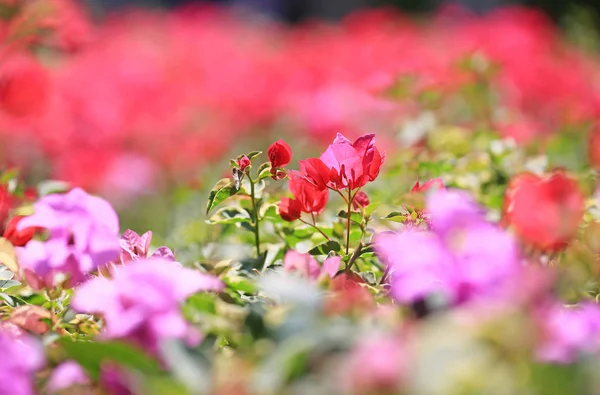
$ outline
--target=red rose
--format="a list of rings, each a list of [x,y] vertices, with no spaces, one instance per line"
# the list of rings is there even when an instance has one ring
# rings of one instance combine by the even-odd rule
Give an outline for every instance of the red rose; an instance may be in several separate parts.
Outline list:
[[[297,200],[288,198],[283,198],[280,202],[278,207],[280,216],[286,221],[293,221],[299,219],[301,215],[302,210],[302,206]]]
[[[279,178],[278,175],[277,169],[285,166],[290,163],[292,155],[292,151],[289,145],[283,140],[279,140],[272,144],[268,149],[268,157],[271,164],[271,174],[275,179]]]
[[[515,232],[524,242],[542,250],[557,250],[563,248],[575,235],[582,219],[584,206],[584,197],[577,182],[562,171],[555,171],[543,178],[527,172],[514,178],[510,183],[506,192],[504,206],[504,221],[514,228]]]
[[[368,206],[370,202],[368,197],[366,193],[362,191],[359,191],[355,196],[352,203],[355,210],[360,210],[358,209],[366,207]]]
[[[238,165],[240,170],[243,171],[251,164],[251,160],[245,155],[241,157],[237,162]]]
[[[328,198],[328,189],[321,190],[316,186],[301,173],[297,171],[291,171],[290,176],[289,187],[294,197],[293,199],[287,198],[282,199],[279,205],[279,213],[284,220],[291,221],[298,219],[302,212],[313,214],[320,214],[325,208]]]

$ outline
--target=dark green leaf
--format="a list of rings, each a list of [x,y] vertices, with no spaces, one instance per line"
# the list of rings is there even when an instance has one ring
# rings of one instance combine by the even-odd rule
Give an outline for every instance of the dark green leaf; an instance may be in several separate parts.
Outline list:
[[[336,241],[332,240],[325,243],[319,245],[315,247],[309,251],[309,254],[314,255],[326,255],[333,251],[334,252],[340,252],[341,250],[341,245]]]
[[[363,218],[362,213],[351,211],[350,216],[351,221],[359,225],[362,223]],[[343,210],[338,213],[338,217],[347,220],[348,216],[348,215],[347,211]]]
[[[406,221],[407,217],[406,216],[407,213],[397,212],[393,212],[384,217],[381,218],[393,221],[402,223]]]
[[[236,188],[234,180],[228,178],[224,178],[219,181],[213,188],[210,192],[208,200],[206,213],[208,214],[213,208],[228,198],[236,194],[239,190],[239,188]]]

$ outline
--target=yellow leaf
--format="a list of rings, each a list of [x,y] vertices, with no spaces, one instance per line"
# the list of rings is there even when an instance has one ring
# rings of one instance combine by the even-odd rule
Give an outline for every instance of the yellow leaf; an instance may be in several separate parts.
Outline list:
[[[19,269],[15,249],[11,242],[4,238],[0,238],[0,263],[9,268],[13,273],[18,273]]]

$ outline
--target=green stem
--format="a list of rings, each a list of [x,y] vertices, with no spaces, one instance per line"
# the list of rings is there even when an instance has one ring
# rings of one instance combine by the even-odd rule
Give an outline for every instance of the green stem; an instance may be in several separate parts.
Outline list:
[[[346,272],[349,273],[352,267],[356,261],[359,256],[361,252],[363,247],[363,243],[361,242],[358,246],[356,250],[354,251],[353,255],[349,261],[346,267]]]
[[[312,224],[309,222],[305,221],[301,218],[299,218],[300,221],[310,226],[316,230],[322,235],[329,241],[331,241],[331,240],[316,224]]]
[[[346,256],[349,252],[350,236],[351,222],[351,218],[352,192],[349,187],[348,193],[348,197],[347,204],[348,204],[347,211],[347,226],[346,245]]]
[[[255,184],[253,179],[248,175],[248,178],[250,183],[252,208],[253,208],[253,223],[255,238],[255,243],[257,258],[260,258],[261,253],[260,250],[260,239],[259,220],[257,207],[255,195]]]

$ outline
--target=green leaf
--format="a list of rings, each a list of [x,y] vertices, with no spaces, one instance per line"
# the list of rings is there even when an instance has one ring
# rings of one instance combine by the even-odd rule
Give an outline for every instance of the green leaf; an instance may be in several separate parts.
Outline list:
[[[261,219],[265,219],[271,222],[284,222],[284,221],[279,214],[278,209],[278,204],[273,203],[275,204],[266,204],[261,207],[259,214],[261,218]]]
[[[235,185],[235,181],[229,178],[224,178],[217,182],[217,183],[210,192],[207,204],[207,208],[206,212],[207,214],[216,206],[228,198],[236,194],[240,190]]]
[[[262,154],[262,151],[253,151],[249,153],[246,156],[251,160],[258,156]]]
[[[315,247],[309,251],[309,254],[314,255],[326,255],[333,251],[334,252],[340,252],[341,250],[341,244],[336,241],[332,240],[325,243],[319,245]]]
[[[351,221],[359,225],[362,223],[363,218],[362,213],[358,212],[351,211],[350,216]],[[347,220],[348,216],[348,215],[347,211],[343,210],[342,210],[338,213],[338,217]]]
[[[0,183],[4,185],[9,183],[9,182],[18,178],[19,173],[19,169],[17,168],[13,168],[3,172],[0,176]]]
[[[382,218],[380,219],[385,219],[390,220],[396,222],[404,223],[407,220],[406,215],[408,213],[397,212],[393,212]]]
[[[157,362],[144,354],[143,352],[127,344],[120,342],[103,342],[75,341],[67,338],[63,338],[57,341],[62,347],[67,356],[77,362],[95,379],[99,377],[102,365],[108,361],[113,362],[123,367],[138,371],[138,372],[150,375],[158,375],[161,371]]]
[[[244,223],[242,222],[251,223],[252,219],[249,213],[241,208],[237,207],[226,207],[221,209],[220,209],[209,219],[206,222],[210,224],[227,224]]]
[[[370,216],[376,208],[377,209],[380,205],[380,203],[372,203],[365,207],[365,215]]]
[[[271,176],[271,166],[270,162],[266,162],[262,164],[261,164],[258,169],[258,180],[262,180],[267,178]]]
[[[239,276],[231,276],[233,277],[228,277],[223,280],[227,285],[229,287],[237,291],[240,291],[247,294],[253,294],[257,292],[257,287],[255,283],[250,279],[245,277]]]
[[[216,313],[215,297],[213,294],[205,293],[200,293],[190,296],[185,304],[196,311],[202,312],[208,314],[215,315]]]

